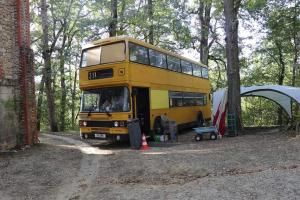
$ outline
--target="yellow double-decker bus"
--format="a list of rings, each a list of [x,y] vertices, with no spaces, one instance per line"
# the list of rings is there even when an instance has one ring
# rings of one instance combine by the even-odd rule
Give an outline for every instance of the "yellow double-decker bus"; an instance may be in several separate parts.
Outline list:
[[[83,48],[80,66],[79,83],[82,92],[81,99],[81,108],[79,116],[80,132],[82,138],[89,138],[121,140],[128,137],[127,121],[134,118],[140,118],[143,132],[148,135],[159,131],[161,127],[160,120],[162,115],[176,122],[180,128],[197,123],[200,124],[205,120],[210,120],[211,113],[210,104],[210,83],[208,77],[208,70],[206,66],[202,64],[144,42],[128,37],[114,37],[96,41],[89,45]]]

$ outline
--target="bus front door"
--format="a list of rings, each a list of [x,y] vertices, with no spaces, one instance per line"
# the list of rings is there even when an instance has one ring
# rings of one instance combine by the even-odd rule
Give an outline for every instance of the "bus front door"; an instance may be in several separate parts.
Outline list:
[[[135,116],[140,119],[141,125],[141,129],[142,133],[146,134],[147,136],[150,132],[150,109],[149,92],[149,88],[144,88],[136,87],[132,89],[135,91],[135,112]]]

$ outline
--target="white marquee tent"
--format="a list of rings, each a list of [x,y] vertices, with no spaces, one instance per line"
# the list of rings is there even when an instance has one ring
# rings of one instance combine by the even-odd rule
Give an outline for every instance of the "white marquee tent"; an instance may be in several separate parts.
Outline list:
[[[289,116],[291,119],[292,115],[291,104],[291,100],[293,100],[299,104],[300,106],[300,88],[286,86],[276,85],[267,85],[263,86],[259,86],[241,87],[241,96],[243,97],[252,96],[256,96],[266,98],[273,101],[282,107],[286,112]],[[220,105],[221,100],[225,93],[225,89],[222,89],[215,92],[214,91],[213,98],[213,116],[214,116],[218,109],[219,103]]]

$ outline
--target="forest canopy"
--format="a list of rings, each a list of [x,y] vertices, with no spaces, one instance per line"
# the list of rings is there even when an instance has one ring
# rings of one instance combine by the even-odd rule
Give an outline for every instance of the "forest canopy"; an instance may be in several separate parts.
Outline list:
[[[147,42],[198,61],[208,65],[210,78],[213,90],[226,87],[229,83],[227,74],[231,66],[227,66],[229,53],[226,53],[226,43],[233,38],[226,37],[230,21],[233,30],[236,26],[238,47],[236,57],[240,84],[245,86],[270,84],[300,87],[300,60],[299,56],[300,44],[300,1],[294,0],[158,0],[30,0],[32,49],[34,49],[35,57],[38,111],[38,128],[45,130],[49,128],[53,131],[78,130],[77,119],[80,102],[80,93],[78,85],[78,72],[82,46],[93,40],[114,36],[127,35]],[[282,110],[268,100],[252,97],[242,99],[243,122],[245,126],[251,126],[274,125],[283,123]],[[295,114],[300,110],[295,107]],[[229,5],[233,5],[231,11]],[[227,7],[230,12],[226,12]]]

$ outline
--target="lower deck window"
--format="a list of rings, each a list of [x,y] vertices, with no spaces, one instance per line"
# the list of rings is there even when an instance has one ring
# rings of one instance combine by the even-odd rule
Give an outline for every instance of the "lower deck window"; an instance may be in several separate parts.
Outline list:
[[[169,91],[169,97],[170,107],[174,107],[189,106],[203,106],[207,104],[207,95],[204,93],[187,92]]]
[[[170,91],[169,93],[169,97],[170,107],[179,107],[183,105],[182,96],[182,92]]]

